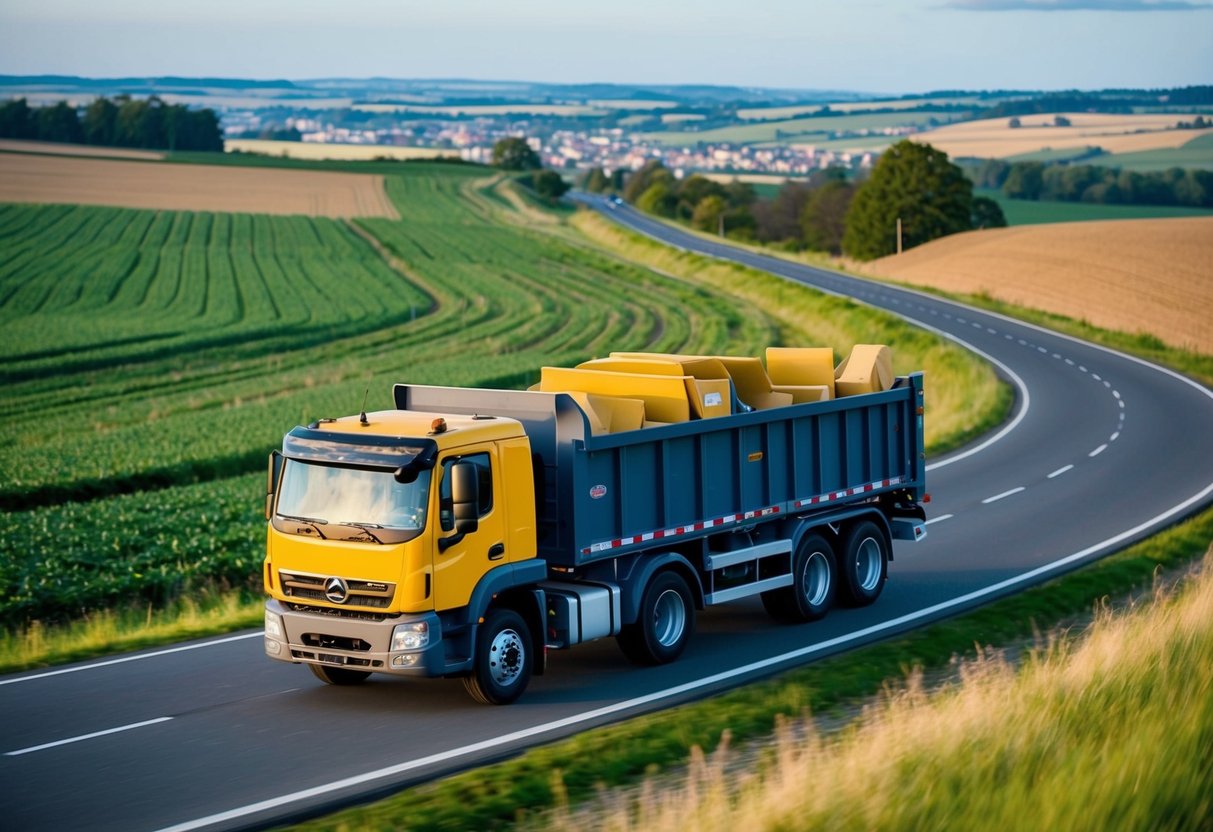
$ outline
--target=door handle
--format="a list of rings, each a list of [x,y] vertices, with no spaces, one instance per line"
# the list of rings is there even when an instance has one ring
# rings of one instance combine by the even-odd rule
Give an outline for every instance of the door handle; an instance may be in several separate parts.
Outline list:
[[[488,560],[498,560],[505,556],[505,548],[503,543],[499,542],[490,547],[488,551]]]

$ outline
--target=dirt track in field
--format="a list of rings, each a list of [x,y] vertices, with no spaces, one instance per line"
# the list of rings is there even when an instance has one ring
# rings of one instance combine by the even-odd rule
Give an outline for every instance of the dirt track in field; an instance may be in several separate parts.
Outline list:
[[[349,173],[162,163],[0,153],[0,201],[49,204],[83,204],[152,209],[255,213],[336,217],[399,217],[386,193],[382,176]]]
[[[969,294],[984,293],[1003,301],[1088,321],[1096,326],[1133,333],[1146,332],[1171,345],[1213,355],[1213,217],[1082,222],[982,230],[952,236],[858,267],[869,273],[907,283]]]

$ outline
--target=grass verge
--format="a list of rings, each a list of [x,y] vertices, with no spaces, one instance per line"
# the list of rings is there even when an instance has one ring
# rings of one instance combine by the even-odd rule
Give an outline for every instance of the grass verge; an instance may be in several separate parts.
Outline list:
[[[163,608],[104,610],[64,625],[44,626],[36,620],[31,626],[13,632],[0,630],[0,674],[79,660],[120,652],[133,651],[175,642],[206,637],[261,625],[265,600],[258,594],[229,592],[174,602]]]
[[[959,680],[928,694],[918,673],[881,696],[841,733],[823,736],[811,719],[781,727],[773,749],[741,770],[724,742],[710,758],[697,753],[681,782],[667,786],[648,781],[639,794],[624,801],[603,801],[577,811],[562,808],[533,827],[538,830],[663,830],[919,829],[1204,829],[1213,810],[1213,769],[1208,751],[1213,730],[1213,548],[1198,574],[1183,582],[1177,592],[1161,591],[1147,604],[1099,612],[1079,638],[1061,632],[1030,653],[1018,668],[996,651],[959,665]]]
[[[405,790],[391,798],[297,825],[295,830],[347,832],[375,829],[417,830],[504,829],[566,801],[576,804],[603,790],[630,784],[674,766],[686,765],[693,749],[715,750],[727,732],[732,742],[771,734],[781,720],[799,717],[805,711],[827,713],[880,691],[889,679],[903,677],[912,667],[928,671],[946,667],[957,656],[976,656],[975,645],[998,644],[1033,636],[1062,619],[1087,612],[1102,598],[1149,586],[1160,569],[1176,568],[1202,556],[1213,539],[1213,508],[1149,539],[1067,575],[938,624],[708,699],[593,731],[526,752],[511,760]]]

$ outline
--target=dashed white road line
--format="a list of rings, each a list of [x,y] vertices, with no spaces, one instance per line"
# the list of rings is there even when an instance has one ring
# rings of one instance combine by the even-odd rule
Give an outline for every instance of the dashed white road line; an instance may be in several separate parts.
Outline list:
[[[69,738],[46,743],[9,752],[5,752],[5,756],[13,757],[70,744],[103,736],[127,731],[155,724],[171,721],[174,717],[160,717],[152,719]]]
[[[1092,458],[1097,456],[1107,449],[1108,445],[1106,444],[1102,444],[1093,450],[1087,455]]]
[[[1027,488],[1020,486],[982,500],[982,504],[989,504],[1000,500],[1026,490]]]
[[[1069,464],[1054,471],[1047,476],[1048,479],[1052,479],[1057,477],[1071,470],[1075,467],[1073,464]]]
[[[945,514],[925,521],[923,525],[929,525],[953,518],[955,516],[952,514]]]

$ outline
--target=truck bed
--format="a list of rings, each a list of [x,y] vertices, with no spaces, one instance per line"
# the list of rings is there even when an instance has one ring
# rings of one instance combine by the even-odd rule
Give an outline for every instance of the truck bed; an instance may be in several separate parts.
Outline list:
[[[572,567],[652,546],[654,540],[703,536],[732,526],[783,514],[811,512],[824,507],[864,500],[885,491],[908,491],[920,500],[925,476],[921,412],[923,377],[917,373],[898,378],[890,390],[612,434],[593,435],[586,415],[568,394],[402,385],[393,388],[396,408],[433,413],[488,414],[519,420],[529,436],[536,461],[538,554],[553,564]]]

